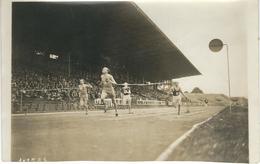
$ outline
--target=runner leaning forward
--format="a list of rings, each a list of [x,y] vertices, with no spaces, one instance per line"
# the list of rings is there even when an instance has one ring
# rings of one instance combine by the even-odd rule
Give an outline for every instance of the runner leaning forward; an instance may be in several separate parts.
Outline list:
[[[116,97],[115,92],[113,85],[117,84],[112,75],[110,74],[109,73],[109,69],[106,67],[105,66],[102,70],[101,81],[102,92],[101,93],[101,98],[102,104],[103,102],[105,106],[104,111],[105,113],[107,110],[108,106],[106,102],[103,100],[110,97],[114,106],[115,112],[115,116],[118,116],[117,107],[116,100],[115,102]]]

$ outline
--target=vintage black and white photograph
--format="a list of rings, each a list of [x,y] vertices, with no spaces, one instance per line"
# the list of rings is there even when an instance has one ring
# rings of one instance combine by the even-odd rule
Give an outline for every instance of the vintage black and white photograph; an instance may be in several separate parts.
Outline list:
[[[76,1],[12,2],[11,93],[11,161],[19,162],[46,161],[50,162],[55,161],[193,161],[249,163],[248,104],[247,21],[247,1],[239,0],[199,1],[186,1]]]

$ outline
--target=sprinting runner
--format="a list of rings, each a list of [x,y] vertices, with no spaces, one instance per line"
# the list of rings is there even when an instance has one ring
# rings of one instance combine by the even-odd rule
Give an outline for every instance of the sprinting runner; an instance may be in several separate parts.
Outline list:
[[[85,107],[86,110],[86,116],[88,113],[88,88],[92,88],[93,87],[89,84],[85,84],[84,79],[81,79],[80,81],[80,85],[78,86],[79,88],[80,106],[80,107],[83,111]]]
[[[123,93],[122,97],[123,105],[127,105],[127,106],[129,110],[129,114],[133,114],[133,112],[131,106],[131,92],[130,88],[126,82],[125,82],[123,87],[122,90],[122,95]]]
[[[116,98],[115,91],[113,85],[116,84],[117,84],[112,75],[108,73],[109,71],[110,70],[106,67],[105,66],[102,70],[101,81],[102,90],[101,94],[101,98],[102,104],[103,102],[105,106],[104,111],[105,113],[107,110],[108,106],[106,102],[103,100],[106,98],[111,98],[113,104],[115,109],[115,115],[118,116],[117,107],[117,105],[115,99]]]
[[[178,82],[174,81],[172,81],[172,85],[171,89],[172,97],[173,97],[172,102],[175,103],[176,107],[177,105],[178,111],[178,115],[180,115],[181,101],[182,98],[181,95],[187,99],[188,99],[187,97],[182,91],[180,87]]]
[[[205,105],[203,105],[207,107],[208,105],[208,99],[206,97],[204,100]]]

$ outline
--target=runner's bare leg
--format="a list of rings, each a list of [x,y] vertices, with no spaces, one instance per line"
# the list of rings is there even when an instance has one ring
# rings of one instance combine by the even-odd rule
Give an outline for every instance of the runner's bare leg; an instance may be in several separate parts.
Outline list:
[[[115,114],[117,118],[118,115],[117,106],[115,99],[116,98],[112,98],[112,102],[114,106],[115,110]]]

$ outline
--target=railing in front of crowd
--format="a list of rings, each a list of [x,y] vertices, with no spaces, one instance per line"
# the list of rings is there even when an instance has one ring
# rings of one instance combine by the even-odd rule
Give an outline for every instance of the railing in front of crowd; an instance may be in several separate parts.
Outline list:
[[[12,113],[25,113],[40,112],[44,112],[75,111],[82,110],[79,105],[78,88],[64,88],[60,89],[51,89],[29,90],[20,90],[20,94],[16,101],[12,101]],[[131,104],[135,106],[169,106],[174,105],[172,102],[168,101],[153,100],[145,99],[140,99],[133,96]],[[89,100],[89,106],[90,110],[98,107],[103,105],[100,98],[96,98],[92,95]],[[205,104],[202,102],[197,102],[187,103],[183,102],[183,105],[203,106]],[[119,106],[124,104],[122,98],[116,98],[116,102]],[[112,99],[105,99],[105,101],[108,105],[108,106],[112,107]],[[35,95],[37,96],[31,97],[27,95]]]
[[[166,105],[166,101],[152,100],[138,100],[132,105],[153,105],[151,106],[155,105],[157,106]],[[123,99],[119,98],[115,98],[117,99],[115,100],[117,105],[125,105],[127,104],[124,104]],[[94,100],[95,105],[102,105],[102,102],[100,98],[98,98]],[[112,107],[112,100],[110,99],[106,99],[104,100],[106,104],[108,104],[109,107]]]
[[[64,88],[60,89],[37,89],[19,90],[19,97],[17,97],[15,101],[12,101],[12,113],[23,113],[42,112],[75,111],[82,110],[79,105],[78,88]],[[166,101],[148,100],[137,100],[134,97],[131,103],[133,105],[166,105]],[[97,109],[97,106],[104,106],[100,98],[96,98],[92,97],[89,101],[89,105],[90,109]],[[120,106],[126,105],[121,98],[116,98],[116,103]],[[104,99],[105,103],[110,107],[112,107],[112,99]]]
[[[78,88],[62,88],[58,89],[23,89],[19,91],[20,93],[19,98],[14,98],[17,100],[13,101],[12,105],[17,107],[13,107],[12,112],[14,108],[15,112],[16,111],[28,113],[30,108],[31,109],[36,105],[35,110],[43,109],[41,110],[44,111],[50,110],[49,109],[52,104],[56,104],[56,107],[54,107],[56,111],[60,108],[59,107],[60,105],[63,110],[72,110],[78,107],[78,102],[77,104],[78,98]],[[64,93],[63,98],[57,99],[54,97],[49,98],[47,93],[57,92],[57,94],[62,91],[63,95]],[[165,83],[152,83],[148,82],[150,83],[140,84],[129,84],[127,85],[136,86],[151,86],[156,85],[163,84]],[[26,96],[28,92],[33,92],[37,94],[35,95],[39,95],[40,98],[36,98],[37,96]],[[117,104],[121,105],[122,101],[121,99],[117,99]],[[111,107],[111,100],[106,100],[109,104]],[[125,84],[115,84],[118,86],[122,86]],[[95,102],[100,101],[98,100],[94,100],[94,106],[95,104],[96,106]],[[25,110],[24,111],[24,106],[27,106]],[[29,97],[35,97],[33,98],[27,98]],[[149,102],[149,104],[154,104],[150,102]]]
[[[25,89],[19,90],[19,95],[14,102],[13,100],[12,103],[12,112],[15,113],[23,113],[38,112],[59,111],[66,110],[66,111],[75,109],[75,102],[78,101],[78,93],[77,88],[61,88],[59,89]]]
[[[166,105],[166,101],[152,100],[137,100],[137,105],[154,105],[158,106],[162,105]]]

